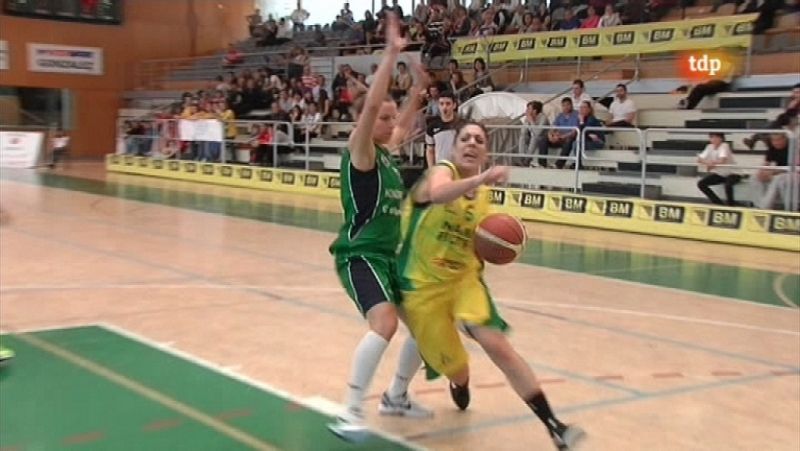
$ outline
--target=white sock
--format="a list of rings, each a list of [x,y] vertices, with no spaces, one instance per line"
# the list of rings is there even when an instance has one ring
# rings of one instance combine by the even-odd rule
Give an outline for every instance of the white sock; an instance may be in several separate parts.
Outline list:
[[[387,392],[390,398],[398,398],[406,393],[411,381],[422,365],[422,359],[419,353],[416,342],[413,337],[408,337],[404,344],[399,357],[397,371]]]
[[[355,350],[350,379],[348,387],[346,403],[349,411],[360,411],[363,403],[363,399],[369,387],[378,364],[384,352],[390,343],[378,334],[370,330],[365,335]]]

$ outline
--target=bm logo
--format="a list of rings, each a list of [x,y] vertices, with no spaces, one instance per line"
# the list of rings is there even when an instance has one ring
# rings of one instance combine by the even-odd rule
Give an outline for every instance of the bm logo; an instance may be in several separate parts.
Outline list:
[[[163,169],[163,164],[164,164],[163,160],[157,159],[158,160],[153,160],[153,161],[152,165],[154,169]]]
[[[180,163],[177,161],[171,161],[168,163],[168,167],[170,171],[178,171],[180,168]]]
[[[272,171],[268,170],[261,170],[259,176],[261,181],[266,182],[272,182],[273,178],[273,174]]]
[[[304,181],[304,186],[309,187],[317,187],[319,183],[319,176],[310,174],[305,176]]]
[[[517,46],[517,50],[531,50],[535,48],[535,38],[524,38],[519,40]]]
[[[555,36],[557,37],[552,37],[548,38],[547,45],[548,48],[565,48],[567,44],[567,38],[562,36]]]
[[[634,31],[627,31],[623,32],[619,32],[613,34],[613,45],[628,45],[634,43],[635,35]]]
[[[709,213],[708,221],[708,225],[712,227],[735,229],[739,229],[741,222],[742,215],[741,212],[734,211],[716,210],[712,209]]]
[[[748,35],[752,33],[753,26],[751,22],[742,22],[744,23],[739,23],[734,26],[732,33],[735,36],[744,35]]]
[[[563,196],[561,200],[561,211],[575,213],[586,213],[587,200],[584,198],[568,196]]]
[[[660,222],[683,223],[685,214],[685,207],[680,206],[660,205],[656,205],[654,211],[654,220]]]
[[[651,32],[650,37],[650,42],[655,43],[668,42],[672,40],[674,35],[674,29],[656,29]]]
[[[692,27],[689,38],[693,39],[710,38],[714,36],[715,28],[715,24],[706,24],[704,25],[699,25]]]
[[[477,43],[471,43],[473,44],[468,44],[464,46],[462,50],[462,54],[467,55],[471,54],[475,54],[477,50]]]
[[[233,175],[233,168],[230,166],[221,166],[220,169],[220,174],[224,177],[232,177]]]
[[[618,201],[610,200],[605,202],[605,210],[604,215],[611,217],[618,217],[631,218],[633,214],[633,203],[626,201]]]
[[[505,195],[506,195],[505,191],[492,189],[490,192],[490,200],[492,204],[499,205],[503,205],[505,202]]]
[[[330,177],[328,180],[327,184],[328,188],[333,189],[339,189],[340,187],[340,178],[338,177]]]
[[[133,156],[125,156],[124,159],[124,164],[129,166],[134,165],[134,160]]]
[[[800,235],[800,217],[795,216],[781,215],[774,214],[776,215],[770,215],[769,233],[776,233],[792,235]]]
[[[142,167],[148,167],[149,165],[149,160],[146,158],[140,158],[139,161],[139,166]]]
[[[210,164],[203,164],[201,167],[202,174],[207,175],[213,175],[214,173],[214,165]]]
[[[184,167],[185,172],[190,173],[194,173],[197,171],[197,167],[196,163],[186,163],[185,162]]]
[[[252,169],[248,168],[240,168],[238,171],[240,180],[241,179],[251,179],[252,177]]]
[[[283,184],[292,185],[295,183],[295,174],[287,172],[281,175],[281,181]]]
[[[112,156],[111,159],[111,163],[116,165],[120,164],[120,157],[116,156]]]
[[[545,199],[545,195],[536,193],[523,193],[520,198],[520,206],[535,209],[541,209],[544,207]]]
[[[508,45],[508,41],[503,41],[501,42],[495,42],[491,43],[489,49],[490,53],[501,53],[506,51]]]
[[[587,34],[582,36],[581,34],[579,42],[579,47],[597,47],[599,44],[599,34]]]

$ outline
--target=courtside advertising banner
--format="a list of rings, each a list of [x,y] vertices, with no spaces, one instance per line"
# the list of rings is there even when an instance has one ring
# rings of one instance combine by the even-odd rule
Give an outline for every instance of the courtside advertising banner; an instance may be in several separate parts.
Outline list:
[[[0,167],[19,168],[31,168],[36,166],[41,152],[44,134],[41,132],[28,132],[2,131],[0,134]]]
[[[54,45],[34,43],[28,43],[28,69],[33,72],[48,72],[85,75],[103,75],[103,52],[101,48]]]
[[[179,121],[179,132],[180,140],[185,141],[197,141],[218,142],[223,141],[223,127],[220,121],[213,119],[205,119],[189,120],[183,119]]]

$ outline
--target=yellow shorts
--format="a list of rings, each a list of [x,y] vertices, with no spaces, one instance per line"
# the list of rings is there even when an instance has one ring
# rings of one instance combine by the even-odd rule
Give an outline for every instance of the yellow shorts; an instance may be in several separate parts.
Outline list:
[[[508,326],[498,314],[487,288],[480,276],[470,276],[458,280],[419,286],[412,290],[403,291],[402,307],[406,317],[406,322],[417,343],[419,350],[429,369],[429,378],[436,378],[436,373],[452,376],[465,367],[468,363],[468,356],[458,332],[460,324],[486,326],[505,331]]]

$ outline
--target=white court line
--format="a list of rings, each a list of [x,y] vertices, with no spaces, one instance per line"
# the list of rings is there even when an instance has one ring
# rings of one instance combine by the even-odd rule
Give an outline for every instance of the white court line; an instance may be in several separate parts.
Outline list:
[[[338,287],[320,287],[293,285],[246,285],[224,284],[151,284],[144,283],[140,284],[75,284],[53,285],[36,284],[20,285],[10,285],[0,286],[0,292],[27,291],[72,290],[104,289],[127,290],[150,289],[171,289],[182,290],[196,288],[218,290],[263,289],[303,292],[326,292],[343,291],[343,289]]]
[[[640,311],[593,306],[578,304],[554,303],[515,300],[511,299],[497,299],[502,304],[529,306],[538,306],[565,309],[573,309],[634,316],[663,319],[688,323],[692,323],[723,327],[735,328],[776,334],[796,336],[800,337],[800,332],[781,329],[773,329],[745,324],[723,321],[710,320],[701,318],[691,317],[676,315],[644,312]]]
[[[798,304],[795,303],[790,297],[785,294],[783,287],[785,281],[788,276],[789,275],[784,273],[777,276],[773,281],[773,289],[775,293],[779,298],[783,302],[790,307],[798,308]]]
[[[103,322],[96,325],[135,341],[139,342],[217,373],[231,378],[271,394],[276,395],[297,404],[327,416],[333,416],[326,410],[333,405],[341,408],[336,411],[337,414],[343,411],[344,407],[328,400],[324,409],[319,401],[320,397],[311,397],[312,403],[297,397],[288,392],[231,370],[225,368],[211,362],[175,348],[163,347],[158,343],[143,336],[118,326]],[[370,432],[385,439],[402,445],[416,451],[423,451],[427,449],[402,438],[386,432],[370,428]]]

